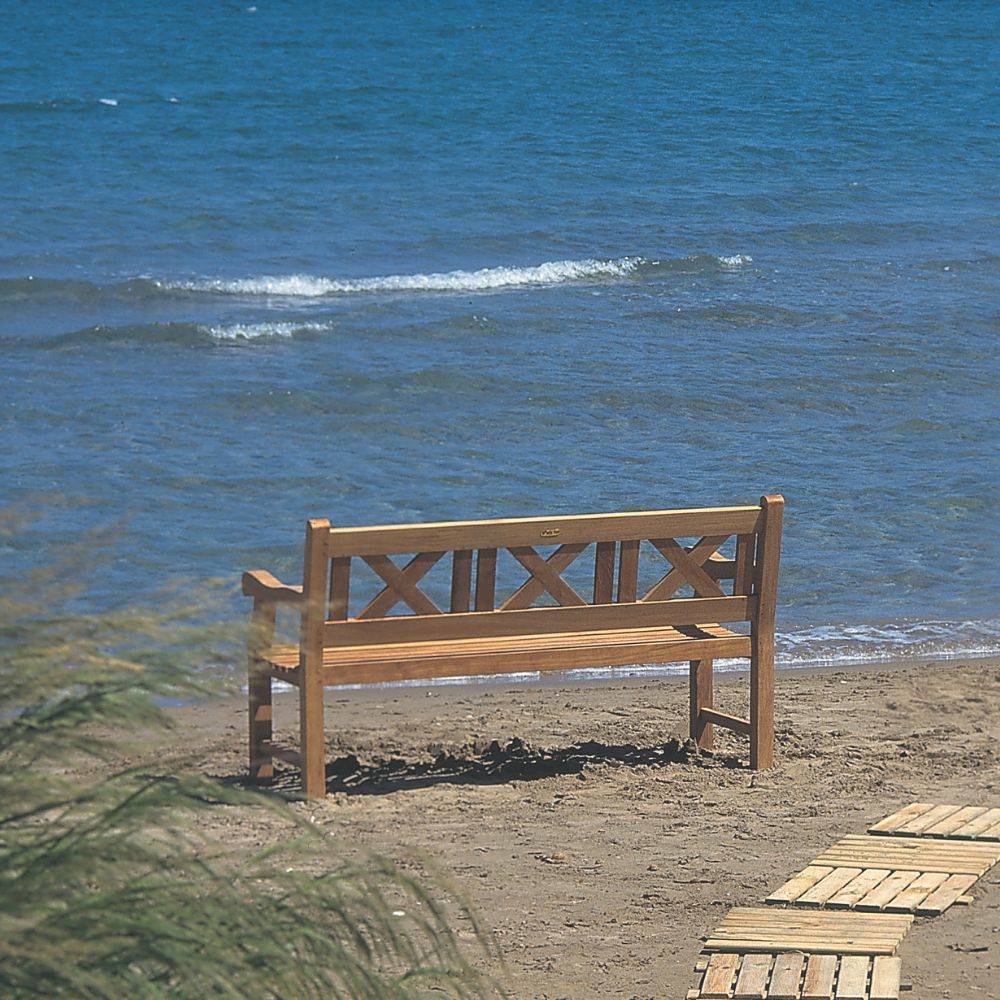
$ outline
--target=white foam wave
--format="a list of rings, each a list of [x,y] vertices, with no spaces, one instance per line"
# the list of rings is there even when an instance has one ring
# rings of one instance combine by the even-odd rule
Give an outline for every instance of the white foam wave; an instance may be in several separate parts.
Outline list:
[[[211,280],[166,285],[162,287],[196,291],[210,291],[230,294],[290,297],[314,297],[360,293],[395,292],[474,292],[530,285],[551,285],[604,277],[626,277],[647,262],[641,257],[625,257],[611,260],[592,259],[552,261],[529,267],[510,267],[506,266],[469,271],[460,270],[439,273],[398,275],[352,279],[335,279],[305,275],[268,276],[231,280]]]
[[[110,107],[117,107],[119,104],[118,100],[109,98],[100,98],[98,102],[103,105]]]
[[[718,262],[725,267],[740,267],[753,262],[752,256],[741,254],[737,254],[730,256],[721,256],[717,257]]]
[[[821,626],[780,634],[777,638],[777,658],[780,665],[791,666],[885,662],[896,660],[920,658],[951,659],[962,657],[1000,656],[1000,620],[981,620],[976,621],[905,621],[879,624],[865,623]]]
[[[330,324],[315,323],[273,322],[264,322],[253,324],[233,324],[201,327],[203,331],[214,339],[221,341],[247,341],[272,338],[289,338],[305,332],[323,332],[332,328]]]

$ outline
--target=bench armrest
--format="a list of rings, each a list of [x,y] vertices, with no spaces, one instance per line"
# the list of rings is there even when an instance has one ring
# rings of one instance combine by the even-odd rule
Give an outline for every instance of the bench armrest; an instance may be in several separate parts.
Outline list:
[[[242,591],[245,596],[276,602],[296,603],[303,600],[302,586],[292,586],[284,584],[270,573],[264,570],[253,570],[244,573],[242,579]]]

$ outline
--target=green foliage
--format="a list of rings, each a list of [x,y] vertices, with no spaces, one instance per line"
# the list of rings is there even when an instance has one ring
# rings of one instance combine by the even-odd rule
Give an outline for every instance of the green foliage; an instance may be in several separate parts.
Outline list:
[[[331,862],[331,839],[276,800],[190,775],[171,777],[113,768],[123,732],[169,726],[169,716],[158,707],[165,699],[204,695],[203,668],[220,638],[192,624],[184,609],[152,614],[127,609],[97,616],[66,611],[76,588],[65,581],[85,578],[90,569],[89,553],[78,549],[69,560],[17,579],[0,578],[0,997],[135,998],[185,997],[378,998],[493,995],[496,989],[472,968],[450,927],[459,920],[471,929],[480,957],[492,947],[463,903],[428,889],[384,860],[371,858],[352,864]],[[224,810],[272,810],[296,835],[251,858],[236,857],[197,829]],[[0,552],[4,534],[20,530],[14,519],[0,517]]]

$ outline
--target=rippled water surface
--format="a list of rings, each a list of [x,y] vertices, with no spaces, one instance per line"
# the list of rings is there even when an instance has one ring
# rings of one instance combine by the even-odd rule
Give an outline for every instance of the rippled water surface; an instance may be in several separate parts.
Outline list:
[[[143,593],[166,577],[234,579],[251,564],[298,576],[303,519],[318,515],[346,524],[741,503],[778,490],[788,497],[779,626],[785,662],[1000,651],[1000,488],[997,336],[1000,332],[1000,6],[988,3],[833,8],[818,4],[617,7],[560,3],[475,10],[464,4],[330,6],[245,3],[146,5],[40,3],[18,7],[0,44],[0,504],[48,512],[3,558],[16,569],[95,525],[122,522],[112,560],[95,574],[95,602]]]

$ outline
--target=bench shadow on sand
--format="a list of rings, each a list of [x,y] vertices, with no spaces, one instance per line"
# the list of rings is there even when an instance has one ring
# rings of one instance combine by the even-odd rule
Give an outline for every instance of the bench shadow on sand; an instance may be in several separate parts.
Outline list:
[[[474,748],[439,752],[433,759],[382,758],[363,763],[354,753],[341,756],[328,763],[326,769],[327,792],[354,795],[379,795],[443,784],[472,785],[502,784],[511,781],[530,781],[558,775],[582,774],[588,766],[601,765],[662,768],[678,764],[722,766],[735,769],[747,766],[739,757],[706,754],[689,741],[674,740],[648,747],[587,741],[560,748],[534,748],[515,736],[504,745],[495,740],[479,752]],[[297,769],[281,768],[268,788],[280,794],[297,794],[301,785]]]

